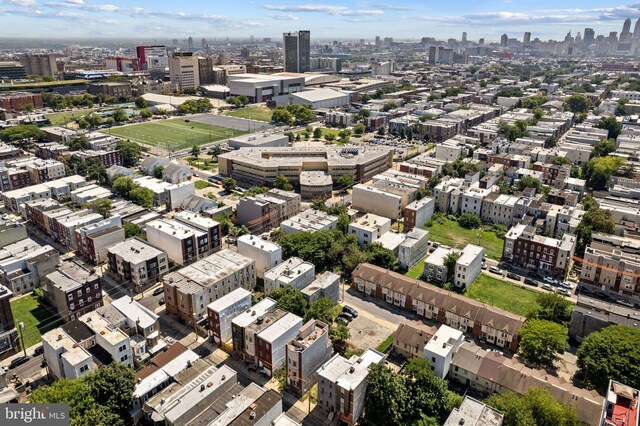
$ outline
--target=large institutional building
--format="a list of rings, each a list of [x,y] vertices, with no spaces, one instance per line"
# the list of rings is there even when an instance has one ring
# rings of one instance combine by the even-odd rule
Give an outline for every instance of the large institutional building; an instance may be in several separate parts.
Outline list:
[[[308,171],[323,171],[329,174],[335,183],[341,175],[350,174],[354,176],[354,182],[366,181],[392,167],[393,152],[390,148],[367,147],[319,147],[317,148],[246,148],[223,154],[218,157],[220,173],[224,174],[249,185],[268,186],[272,185],[279,174],[283,175],[293,184],[299,184],[301,173]]]
[[[283,33],[284,54],[285,62],[285,71],[287,72],[302,73],[310,71],[310,31],[300,31],[296,32]]]

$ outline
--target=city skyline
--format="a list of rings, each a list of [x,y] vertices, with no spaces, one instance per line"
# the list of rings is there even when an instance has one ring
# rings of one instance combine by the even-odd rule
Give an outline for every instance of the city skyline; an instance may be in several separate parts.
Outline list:
[[[16,37],[15,28],[21,28],[22,36],[36,38],[58,36],[67,38],[152,37],[248,37],[250,33],[258,37],[276,37],[283,32],[304,28],[310,30],[316,39],[333,38],[370,39],[377,35],[402,39],[414,39],[426,36],[460,39],[463,31],[468,32],[468,40],[473,41],[483,38],[488,41],[498,41],[504,32],[511,38],[522,39],[525,31],[530,32],[532,39],[562,39],[569,30],[575,35],[586,27],[593,28],[596,34],[607,34],[611,31],[621,32],[623,22],[627,17],[634,21],[640,17],[640,3],[626,3],[619,1],[583,1],[577,9],[573,1],[557,1],[541,0],[533,4],[516,0],[507,0],[478,2],[466,0],[428,4],[413,0],[388,4],[371,1],[323,1],[318,4],[301,1],[243,1],[212,6],[204,1],[194,1],[184,5],[138,0],[134,2],[98,0],[0,0],[0,14],[12,19],[13,24],[0,29],[0,37]]]

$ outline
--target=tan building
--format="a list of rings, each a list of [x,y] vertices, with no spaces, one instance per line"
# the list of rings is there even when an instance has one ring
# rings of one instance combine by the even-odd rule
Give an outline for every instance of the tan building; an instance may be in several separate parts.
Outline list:
[[[400,355],[407,359],[414,358],[424,358],[424,349],[426,345],[436,332],[437,328],[433,326],[429,326],[420,321],[416,321],[406,320],[399,325],[394,334],[392,351],[396,354]]]
[[[169,73],[172,86],[175,89],[182,92],[186,89],[194,89],[200,86],[198,57],[194,56],[192,52],[175,52],[172,57],[169,58]]]

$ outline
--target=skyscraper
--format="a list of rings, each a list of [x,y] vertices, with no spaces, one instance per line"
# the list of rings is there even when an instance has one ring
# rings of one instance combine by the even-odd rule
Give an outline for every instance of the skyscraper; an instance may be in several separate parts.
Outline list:
[[[640,38],[640,18],[636,21],[633,34],[634,39],[635,38]]]
[[[629,41],[631,37],[631,31],[630,33],[631,27],[631,19],[627,18],[624,22],[622,31],[620,35],[620,43],[624,43]]]
[[[465,32],[462,33],[462,37],[461,41],[464,42],[462,43],[467,42],[467,33]]]
[[[584,33],[584,37],[583,39],[584,45],[588,47],[590,45],[594,43],[595,39],[595,33],[593,29],[591,28],[585,28]]]
[[[508,38],[507,34],[503,34],[501,37],[501,46],[506,47],[508,43]]]
[[[193,50],[193,38],[190,36],[188,39],[188,48],[189,50]]]
[[[284,64],[285,72],[291,72],[302,73],[310,71],[310,31],[306,30],[302,30],[297,32],[289,32],[283,34],[284,54]]]
[[[531,33],[529,32],[525,32],[524,35],[523,41],[525,44],[529,44],[531,40]]]

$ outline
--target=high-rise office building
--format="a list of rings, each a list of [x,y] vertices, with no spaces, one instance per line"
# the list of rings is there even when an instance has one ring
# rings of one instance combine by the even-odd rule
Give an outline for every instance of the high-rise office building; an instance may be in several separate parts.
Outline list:
[[[525,32],[524,34],[523,41],[525,44],[529,44],[531,40],[531,33],[529,32]]]
[[[173,56],[169,60],[169,69],[171,84],[173,88],[180,91],[184,91],[186,89],[197,88],[200,86],[199,73],[199,64],[198,57],[194,56],[192,52],[174,52]]]
[[[155,45],[153,46],[137,46],[136,49],[137,56],[144,70],[145,69],[165,69],[168,65],[167,47],[163,45]]]
[[[376,47],[380,47],[381,42],[380,37],[381,36],[375,36],[375,45]],[[639,21],[637,22],[640,22],[640,18]]]
[[[467,42],[467,32],[463,32],[462,35],[462,39],[460,40],[464,43],[465,42]]]
[[[640,38],[640,17],[636,22],[634,27],[633,38]]]
[[[28,54],[20,57],[20,63],[24,66],[27,75],[41,75],[55,77],[57,73],[56,57],[52,54]]]
[[[622,31],[620,35],[620,42],[623,43],[630,41],[631,37],[631,19],[627,18],[624,22]]]
[[[310,31],[304,29],[303,31],[283,33],[284,55],[284,67],[286,72],[304,73],[310,71]]]
[[[583,41],[586,47],[594,43],[595,39],[595,33],[593,29],[591,28],[585,28]]]
[[[506,47],[508,43],[508,36],[507,34],[503,34],[501,37],[501,43],[500,41],[501,46]]]
[[[188,49],[192,51],[193,49],[193,38],[190,36],[188,39]]]

